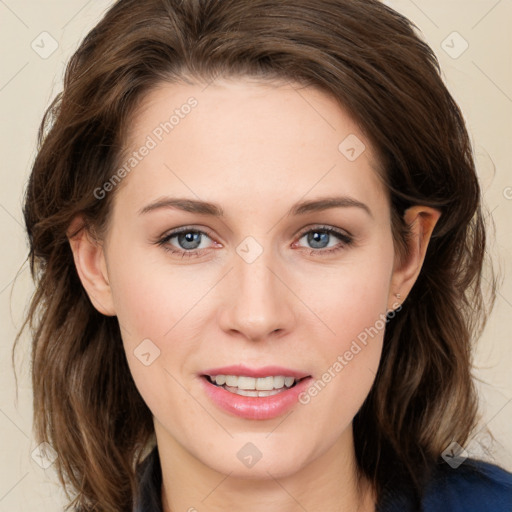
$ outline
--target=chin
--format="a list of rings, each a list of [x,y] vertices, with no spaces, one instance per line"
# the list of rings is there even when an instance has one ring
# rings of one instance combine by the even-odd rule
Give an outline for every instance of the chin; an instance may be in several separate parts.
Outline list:
[[[231,478],[258,480],[267,480],[275,478],[284,478],[295,474],[305,466],[308,460],[315,458],[309,455],[310,451],[302,443],[294,441],[290,442],[290,446],[285,445],[280,439],[276,438],[276,442],[272,442],[268,439],[264,440],[265,433],[260,441],[257,436],[252,435],[246,436],[241,436],[232,443],[233,448],[229,447],[218,452],[217,456],[212,459],[210,454],[209,460],[202,459],[202,462],[214,470],[223,474],[229,474]],[[300,459],[298,456],[296,446],[300,446]],[[233,452],[233,456],[228,455]]]

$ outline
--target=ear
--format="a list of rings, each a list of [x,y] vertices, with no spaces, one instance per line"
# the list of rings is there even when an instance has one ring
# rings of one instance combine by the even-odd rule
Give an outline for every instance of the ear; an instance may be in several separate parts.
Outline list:
[[[404,214],[404,220],[409,227],[410,235],[408,239],[407,249],[407,253],[404,260],[396,262],[391,281],[390,295],[388,299],[388,309],[394,309],[405,300],[417,279],[422,267],[433,230],[441,214],[439,210],[430,207],[422,206],[413,206],[406,210]]]
[[[72,251],[77,272],[82,283],[94,307],[101,313],[108,316],[115,316],[115,313],[103,246],[91,233],[85,224],[82,217],[78,216],[72,222],[67,231],[67,235]]]

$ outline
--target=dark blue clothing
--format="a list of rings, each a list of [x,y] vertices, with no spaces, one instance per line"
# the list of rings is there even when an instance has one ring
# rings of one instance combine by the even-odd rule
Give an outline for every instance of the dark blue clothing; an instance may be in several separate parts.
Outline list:
[[[452,469],[448,464],[442,463],[435,469],[429,484],[427,485],[421,511],[415,510],[410,495],[402,490],[388,489],[382,501],[377,507],[378,512],[512,512],[512,474],[495,465],[472,459],[467,459],[456,469]],[[162,476],[157,448],[155,448],[142,463],[138,470],[140,486],[140,497],[139,504],[134,507],[133,512],[162,512],[161,493]],[[242,503],[240,509],[244,509]]]
[[[435,468],[430,481],[425,490],[420,512],[512,512],[512,473],[506,471],[498,466],[482,461],[467,458],[458,468],[454,469],[444,462]],[[388,489],[386,495],[378,507],[378,512],[403,512],[416,511],[410,493]]]
[[[162,477],[159,456],[156,446],[152,451],[143,461],[138,469],[138,480],[140,489],[139,502],[134,504],[133,512],[162,512],[161,488],[162,484]]]

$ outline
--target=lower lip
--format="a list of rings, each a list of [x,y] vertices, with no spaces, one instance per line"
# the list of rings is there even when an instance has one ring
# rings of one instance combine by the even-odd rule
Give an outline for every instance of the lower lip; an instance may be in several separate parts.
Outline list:
[[[254,420],[265,420],[274,418],[283,414],[293,406],[298,400],[298,395],[308,387],[311,377],[305,378],[292,387],[275,395],[264,397],[251,397],[243,396],[230,392],[219,386],[212,384],[206,377],[202,376],[201,378],[206,393],[215,404],[222,409],[232,414],[242,418]]]

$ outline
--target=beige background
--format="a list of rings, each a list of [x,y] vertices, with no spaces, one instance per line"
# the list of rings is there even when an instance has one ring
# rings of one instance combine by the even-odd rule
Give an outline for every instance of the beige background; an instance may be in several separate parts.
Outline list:
[[[27,248],[22,222],[21,207],[24,188],[35,153],[36,132],[43,113],[50,100],[60,89],[64,65],[80,41],[112,2],[105,0],[25,0],[0,0],[0,41],[3,50],[0,71],[1,146],[0,187],[0,328],[1,342],[0,348],[0,511],[62,511],[62,496],[51,467],[43,470],[30,455],[36,447],[31,428],[31,393],[29,375],[29,339],[24,336],[17,362],[19,377],[19,395],[16,403],[14,378],[11,363],[11,348],[31,291],[30,275],[25,260]],[[512,2],[508,0],[396,0],[386,2],[413,20],[439,57],[448,86],[461,106],[470,127],[486,202],[495,222],[496,235],[490,247],[493,258],[499,266],[503,277],[496,307],[476,353],[477,371],[484,415],[482,425],[490,428],[497,440],[493,445],[483,430],[478,437],[481,444],[473,443],[466,447],[470,455],[484,457],[512,471],[512,371],[512,345],[509,332],[512,309],[512,237],[509,219],[512,215],[512,172],[510,159],[512,136],[512,39],[510,25],[512,18]],[[51,56],[52,44],[58,46]],[[15,286],[13,280],[19,271]]]

